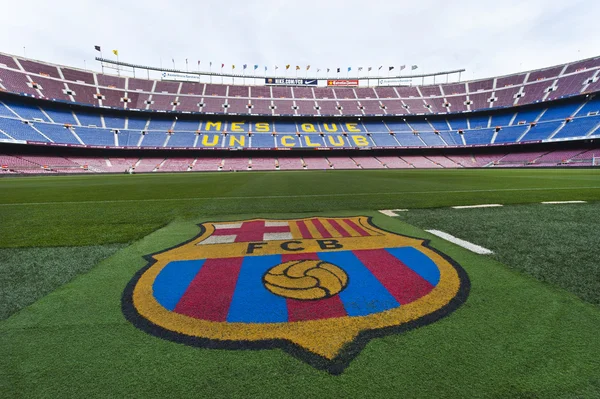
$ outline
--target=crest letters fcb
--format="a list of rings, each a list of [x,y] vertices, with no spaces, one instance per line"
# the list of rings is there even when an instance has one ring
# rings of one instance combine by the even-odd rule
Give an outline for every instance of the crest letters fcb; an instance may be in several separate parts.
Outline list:
[[[463,269],[449,258],[428,246],[426,241],[389,232],[375,226],[368,217],[359,216],[340,218],[317,217],[304,219],[276,220],[257,219],[235,222],[203,223],[197,237],[176,247],[148,256],[149,264],[135,275],[125,290],[122,303],[124,314],[138,328],[165,339],[202,347],[236,349],[280,348],[318,368],[337,374],[342,371],[371,338],[397,333],[433,322],[453,311],[465,301],[469,291],[469,280]]]

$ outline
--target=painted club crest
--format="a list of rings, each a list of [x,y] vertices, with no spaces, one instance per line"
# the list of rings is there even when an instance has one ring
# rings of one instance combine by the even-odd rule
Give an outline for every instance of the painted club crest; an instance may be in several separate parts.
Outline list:
[[[212,348],[243,349],[280,348],[318,368],[337,374],[341,372],[371,338],[397,333],[436,321],[461,305],[468,295],[469,281],[465,271],[449,258],[429,247],[425,241],[382,230],[371,223],[368,217],[332,218],[319,217],[293,220],[251,220],[236,222],[202,223],[200,235],[174,248],[148,256],[149,264],[134,276],[124,292],[122,304],[124,315],[139,328],[160,337],[187,344]]]

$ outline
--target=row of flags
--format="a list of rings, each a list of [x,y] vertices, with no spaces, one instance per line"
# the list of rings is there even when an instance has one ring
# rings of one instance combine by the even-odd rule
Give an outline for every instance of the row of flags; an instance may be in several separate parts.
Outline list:
[[[101,47],[102,46],[95,45],[94,48],[96,51],[101,52],[102,52]],[[114,55],[118,57],[119,55],[119,53],[117,49],[113,49],[112,52]]]
[[[333,69],[329,68],[325,68],[328,73],[334,70],[338,73],[342,72],[342,68],[338,67]],[[401,71],[407,68],[407,65],[403,65],[399,67],[400,72]],[[413,65],[409,68],[412,70],[418,69],[418,65]],[[284,66],[287,71],[293,66],[288,64]],[[303,67],[296,65],[294,70],[301,70]],[[388,66],[388,71],[392,71],[396,67],[392,66]],[[362,67],[357,67],[359,73],[365,69]],[[367,71],[372,71],[374,67],[367,67]],[[258,69],[259,65],[254,64],[254,70]],[[352,71],[352,67],[347,67],[347,72]],[[311,67],[311,65],[307,65],[306,68],[307,72]],[[242,69],[247,69],[248,65],[244,64]],[[279,69],[279,66],[275,65],[274,68],[275,70]],[[236,68],[235,64],[231,66],[233,70]],[[383,66],[379,66],[378,70],[382,70]],[[317,68],[316,71],[319,72],[323,69]],[[269,67],[264,66],[265,72]],[[200,65],[200,61],[198,61],[198,65]],[[225,64],[222,64],[223,68]],[[212,61],[210,64],[212,65]],[[187,65],[187,58],[186,63]]]
[[[113,48],[112,52],[115,56],[119,56],[119,51]],[[95,45],[94,47],[96,51],[101,52],[101,46]],[[410,70],[414,70],[419,69],[417,65],[410,66]],[[398,68],[401,71],[407,68],[407,65],[402,65]],[[388,73],[396,68],[393,66],[388,66]],[[332,69],[339,73],[343,69],[339,67]],[[285,65],[285,70],[288,70],[293,66],[290,64]],[[300,65],[296,65],[295,70],[297,71],[302,69]],[[253,69],[256,70],[260,67],[258,64],[253,65]],[[248,64],[243,64],[242,68],[245,70],[248,68]],[[373,67],[369,66],[367,69],[368,73],[373,70]],[[364,67],[359,67],[356,69],[360,72],[363,71]],[[306,65],[306,71],[310,70],[311,65]],[[326,68],[327,74],[333,70],[330,68]],[[199,59],[197,62],[198,68],[202,62]],[[231,67],[232,70],[235,70],[236,66],[234,63]],[[352,71],[352,67],[347,67],[347,72]],[[278,70],[279,66],[275,65],[273,69]],[[377,68],[380,71],[384,66],[382,65]],[[321,71],[321,68],[316,68],[317,73]],[[209,62],[209,66],[212,67],[213,61]],[[225,67],[224,63],[221,64],[221,69]],[[264,65],[264,70],[267,71],[268,67]],[[188,59],[186,59],[186,65],[188,65]],[[172,60],[173,64],[175,62],[173,58]]]

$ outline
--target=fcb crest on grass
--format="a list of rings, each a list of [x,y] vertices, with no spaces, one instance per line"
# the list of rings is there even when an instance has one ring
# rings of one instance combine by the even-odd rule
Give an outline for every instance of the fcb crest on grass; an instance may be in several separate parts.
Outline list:
[[[369,218],[360,216],[343,218],[320,217],[288,220],[254,220],[201,224],[201,233],[191,240],[173,248],[147,256],[149,264],[135,275],[124,292],[122,304],[124,314],[136,327],[159,337],[191,345],[213,348],[240,349],[280,348],[320,369],[338,375],[372,338],[400,332],[433,322],[447,315],[465,301],[470,285],[464,270],[449,258],[428,246],[426,241],[401,235],[376,227]]]

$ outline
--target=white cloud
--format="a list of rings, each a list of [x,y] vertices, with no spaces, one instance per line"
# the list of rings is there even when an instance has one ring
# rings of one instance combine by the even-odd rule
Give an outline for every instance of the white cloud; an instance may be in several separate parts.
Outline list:
[[[84,59],[97,70],[93,45],[101,45],[107,58],[114,47],[120,50],[121,60],[139,64],[170,65],[173,57],[177,67],[183,69],[186,57],[195,68],[196,62],[232,65],[283,65],[287,64],[325,68],[413,64],[418,64],[423,72],[467,68],[466,78],[479,78],[546,66],[598,55],[597,39],[600,35],[600,25],[596,21],[600,11],[600,3],[562,0],[442,1],[323,1],[283,2],[278,0],[246,1],[154,1],[46,1],[31,0],[3,4],[3,22],[0,26],[0,51],[22,55],[24,46],[29,57],[81,67]]]

